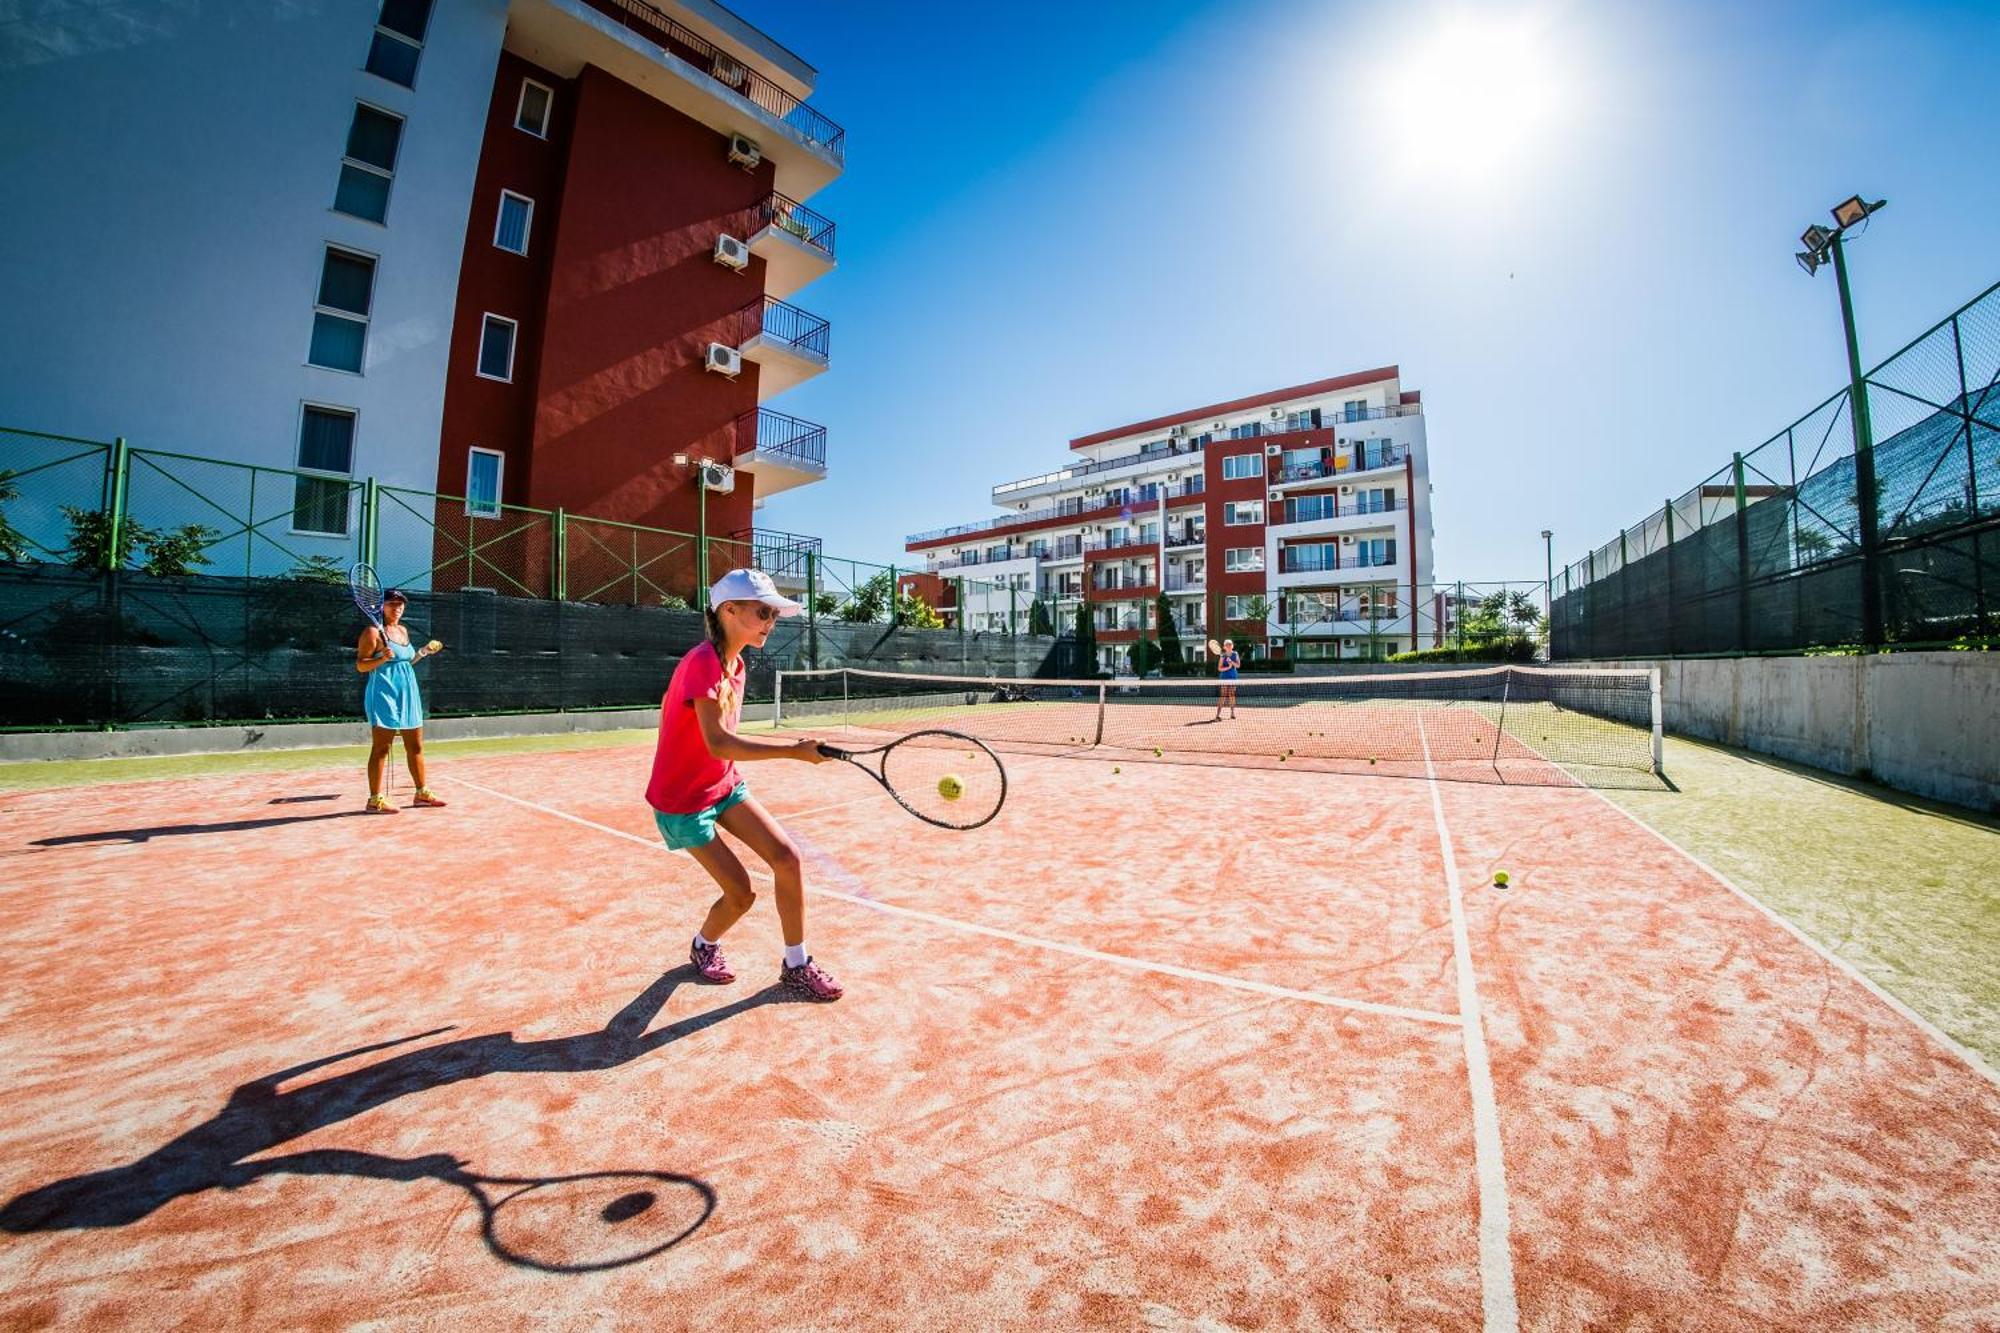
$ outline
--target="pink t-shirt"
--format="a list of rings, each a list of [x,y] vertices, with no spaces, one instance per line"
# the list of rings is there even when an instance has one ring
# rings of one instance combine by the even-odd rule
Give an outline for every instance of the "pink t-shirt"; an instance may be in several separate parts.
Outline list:
[[[694,706],[696,698],[715,698],[723,703],[725,722],[733,731],[740,718],[745,671],[740,655],[733,675],[725,682],[719,655],[711,642],[705,641],[682,656],[664,696],[656,752],[647,792],[648,803],[657,811],[668,814],[689,814],[705,809],[728,795],[740,780],[735,763],[715,758],[704,740]]]

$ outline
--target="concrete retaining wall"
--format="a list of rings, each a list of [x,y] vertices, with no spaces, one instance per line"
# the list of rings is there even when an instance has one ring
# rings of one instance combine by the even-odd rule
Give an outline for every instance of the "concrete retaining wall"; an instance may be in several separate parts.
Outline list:
[[[1657,662],[1560,663],[1556,665],[1656,666],[1661,670],[1664,725],[1668,732],[1718,741],[1846,775],[1867,776],[1894,788],[1988,812],[2000,812],[2000,653],[1935,652],[1840,656],[1662,660]]]

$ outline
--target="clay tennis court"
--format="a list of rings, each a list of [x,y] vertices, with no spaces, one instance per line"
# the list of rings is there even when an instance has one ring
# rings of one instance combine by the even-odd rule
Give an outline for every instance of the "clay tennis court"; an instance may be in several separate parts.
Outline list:
[[[648,741],[564,749],[433,748],[432,775],[452,809],[360,816],[358,762],[17,790],[0,799],[7,1082],[0,1140],[0,1322],[10,1327],[417,1326],[1343,1328],[1989,1327],[2000,1320],[2000,1094],[1988,1064],[1591,788],[1531,784],[1005,750],[1010,796],[996,821],[966,834],[921,825],[848,765],[762,764],[747,775],[807,854],[813,950],[848,987],[838,1005],[789,1003],[774,984],[780,945],[767,895],[729,938],[735,986],[694,983],[685,939],[714,892],[693,861],[663,849],[643,801]]]

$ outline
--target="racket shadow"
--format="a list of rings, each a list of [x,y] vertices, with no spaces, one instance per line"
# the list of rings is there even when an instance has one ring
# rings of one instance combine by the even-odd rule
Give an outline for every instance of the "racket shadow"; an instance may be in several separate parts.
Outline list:
[[[715,1191],[704,1180],[669,1172],[602,1172],[547,1178],[478,1175],[453,1153],[397,1158],[356,1150],[316,1150],[274,1157],[259,1156],[290,1141],[414,1094],[490,1075],[584,1073],[613,1069],[755,1008],[793,1000],[777,983],[723,1006],[648,1031],[672,993],[698,976],[690,965],[663,974],[597,1030],[544,1040],[519,1041],[509,1032],[481,1034],[401,1053],[294,1089],[282,1087],[318,1069],[449,1033],[448,1026],[355,1048],[291,1067],[236,1087],[214,1116],[131,1163],[64,1178],[22,1193],[0,1207],[0,1231],[20,1233],[123,1226],[139,1221],[175,1199],[216,1189],[235,1190],[274,1174],[333,1175],[388,1180],[436,1180],[472,1190],[484,1210],[483,1238],[496,1257],[522,1266],[557,1272],[590,1271],[648,1258],[694,1233],[715,1208]],[[625,1176],[640,1183],[603,1209],[605,1220],[651,1186],[688,1191],[681,1213],[690,1223],[664,1241],[607,1261],[571,1263],[523,1253],[497,1238],[486,1185],[506,1187],[510,1197],[545,1186]]]

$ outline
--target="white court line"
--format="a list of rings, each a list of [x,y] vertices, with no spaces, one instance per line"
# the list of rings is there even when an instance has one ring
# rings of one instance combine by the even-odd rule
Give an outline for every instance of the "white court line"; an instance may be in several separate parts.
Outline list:
[[[1518,1329],[1519,1311],[1511,1257],[1509,1204],[1496,1099],[1485,1041],[1459,875],[1420,711],[1417,719],[1434,819],[1443,857],[1450,908],[1461,1025],[1473,1111],[1475,1157],[1479,1202],[1480,1263],[1484,1325],[1488,1331]]]
[[[959,920],[832,889],[814,887],[813,894],[954,931],[991,937],[1030,947],[1124,967],[1267,996],[1438,1025],[1458,1025],[1458,1016],[1322,994],[1099,951],[1068,943]],[[494,797],[663,852],[668,850],[659,839],[642,837],[457,777],[447,780]],[[765,879],[769,876],[760,869],[752,872]]]
[[[1590,794],[1678,854],[1827,961],[1990,1082],[2000,1086],[2000,1073],[1976,1051],[1957,1041],[1878,984],[1849,961],[1836,954],[1794,924],[1676,842],[1594,788],[1586,787]]]

